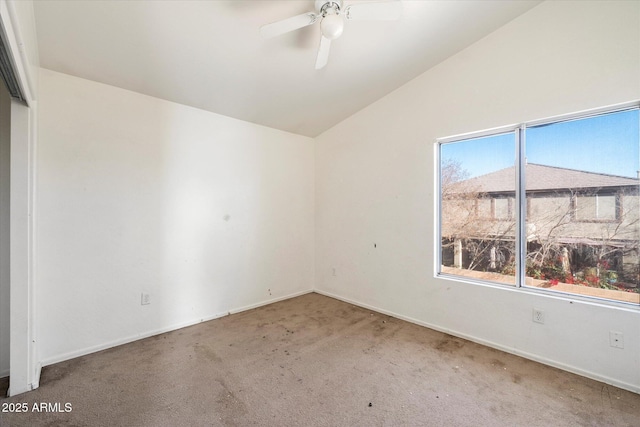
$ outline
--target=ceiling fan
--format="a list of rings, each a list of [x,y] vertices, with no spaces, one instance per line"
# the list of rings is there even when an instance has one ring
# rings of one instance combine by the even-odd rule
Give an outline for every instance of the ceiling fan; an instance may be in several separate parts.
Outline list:
[[[320,22],[320,26],[322,34],[316,62],[315,68],[320,69],[327,65],[331,42],[339,37],[343,32],[345,20],[395,20],[400,18],[402,11],[402,2],[398,0],[349,4],[345,8],[342,0],[315,0],[315,12],[309,12],[262,26],[259,31],[263,37],[268,38],[276,36]]]

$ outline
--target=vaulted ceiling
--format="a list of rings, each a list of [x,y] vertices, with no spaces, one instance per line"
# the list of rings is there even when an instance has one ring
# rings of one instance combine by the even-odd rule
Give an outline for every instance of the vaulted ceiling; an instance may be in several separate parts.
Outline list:
[[[307,136],[316,136],[537,5],[540,1],[415,1],[403,0],[403,16],[397,21],[348,21],[342,36],[332,44],[328,66],[318,71],[314,66],[321,32],[318,24],[270,39],[260,38],[259,30],[261,25],[314,10],[313,0],[193,1],[81,1],[35,0],[35,12],[41,66],[50,69],[259,124]],[[345,0],[345,5],[368,1]]]

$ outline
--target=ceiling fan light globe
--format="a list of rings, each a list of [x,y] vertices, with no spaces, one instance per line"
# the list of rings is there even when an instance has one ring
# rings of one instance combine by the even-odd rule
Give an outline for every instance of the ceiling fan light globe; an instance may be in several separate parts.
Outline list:
[[[338,38],[343,32],[344,26],[344,22],[342,17],[336,14],[329,14],[323,18],[320,25],[322,34],[328,39],[333,40]]]

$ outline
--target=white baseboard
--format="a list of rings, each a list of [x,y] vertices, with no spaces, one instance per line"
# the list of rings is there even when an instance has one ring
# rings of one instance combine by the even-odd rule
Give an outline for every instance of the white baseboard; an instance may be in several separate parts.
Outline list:
[[[569,365],[531,353],[523,351],[497,343],[472,336],[453,330],[396,313],[373,306],[355,301],[330,292],[315,289],[313,292],[329,297],[357,306],[396,318],[441,332],[496,349],[547,365],[582,376],[606,383],[629,391],[640,394],[640,386],[629,383],[605,376]]]
[[[9,369],[5,369],[0,371],[0,378],[4,378],[9,376],[10,372]]]
[[[313,292],[313,290],[305,290],[279,297],[266,300],[253,304],[210,315],[205,317],[184,322],[130,336],[93,346],[54,356],[40,361],[40,368],[46,366],[61,362],[128,343],[153,336],[173,331],[240,312],[267,305]],[[39,380],[40,375],[38,375],[38,386]]]
[[[315,292],[311,289],[309,290],[301,291],[281,297],[271,299],[258,303],[249,305],[234,309],[230,310],[227,314],[234,314],[249,310],[281,301],[293,298]]]

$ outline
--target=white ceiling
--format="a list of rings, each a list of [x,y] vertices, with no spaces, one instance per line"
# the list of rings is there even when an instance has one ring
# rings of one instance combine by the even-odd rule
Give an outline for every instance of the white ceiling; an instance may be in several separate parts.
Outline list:
[[[35,12],[41,67],[100,82],[266,126],[314,137],[535,6],[541,1],[425,1],[404,1],[403,17],[398,21],[348,21],[342,36],[333,43],[328,66],[320,71],[314,68],[320,33],[318,24],[265,41],[258,34],[261,25],[313,10],[313,0],[193,1],[80,1],[36,0]],[[344,0],[347,5],[360,0]]]

